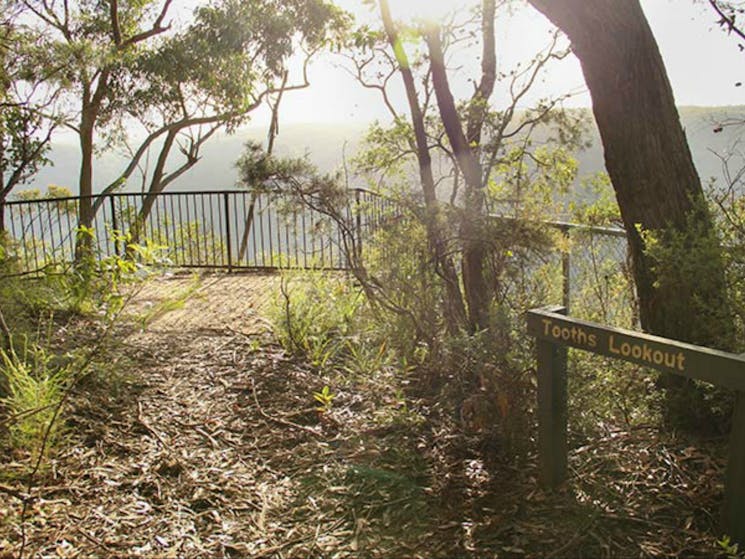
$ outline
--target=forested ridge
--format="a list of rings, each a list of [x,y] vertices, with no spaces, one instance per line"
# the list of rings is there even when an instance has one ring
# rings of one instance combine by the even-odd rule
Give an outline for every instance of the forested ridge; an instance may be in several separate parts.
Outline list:
[[[339,155],[346,142],[346,152],[349,157],[359,150],[367,125],[363,123],[330,124],[318,123],[298,124],[288,123],[283,126],[282,133],[277,139],[277,150],[285,155],[306,156],[323,171],[332,171],[339,166]],[[721,161],[711,151],[722,153],[729,149],[739,133],[730,127],[716,133],[719,121],[742,113],[743,109],[739,107],[680,107],[681,117],[699,173],[705,179],[722,179]],[[236,187],[238,174],[234,164],[247,140],[260,141],[266,135],[263,128],[250,126],[229,136],[220,136],[205,147],[202,161],[188,173],[172,184],[171,190],[204,190]],[[75,179],[79,157],[74,146],[67,140],[52,145],[49,158],[53,165],[42,169],[26,187],[44,189],[50,184],[65,186],[75,191]],[[594,125],[588,137],[591,147],[576,152],[581,174],[591,174],[604,170],[602,147]],[[120,159],[115,153],[102,153],[97,161],[101,182],[106,183],[115,175]],[[135,183],[130,188],[138,188]]]

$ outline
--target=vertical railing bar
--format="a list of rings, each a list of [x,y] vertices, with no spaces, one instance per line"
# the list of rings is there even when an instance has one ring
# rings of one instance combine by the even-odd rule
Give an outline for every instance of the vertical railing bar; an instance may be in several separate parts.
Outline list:
[[[229,212],[229,200],[227,192],[224,195],[224,205],[226,218],[225,229],[227,248],[228,272],[232,271],[232,251],[231,234],[231,230]]]
[[[274,268],[274,253],[273,246],[272,223],[272,214],[271,199],[267,203],[267,212],[269,249],[270,266]]]
[[[113,196],[109,196],[108,199],[111,216],[112,230],[114,250],[114,254],[117,256],[121,256],[121,255],[118,237],[119,233],[118,220],[117,221],[115,202],[116,198]]]
[[[31,269],[30,256],[30,252],[28,249],[28,243],[26,239],[25,214],[25,205],[19,205],[19,217],[21,233],[21,237],[19,240],[23,249],[24,269]]]
[[[69,245],[69,253],[72,262],[74,260],[75,244],[76,239],[74,234],[75,228],[72,222],[73,217],[73,212],[66,212],[67,229],[68,233],[67,236],[67,241]]]
[[[196,255],[196,261],[192,261],[192,265],[200,265],[201,259],[200,229],[202,226],[203,214],[199,217],[197,200],[198,194],[194,193],[191,197],[193,202],[194,218],[194,240],[189,244],[193,244]]]
[[[207,242],[207,215],[205,205],[205,193],[200,193],[200,198],[202,213],[203,228],[202,229],[202,246],[204,250],[204,264],[209,264],[209,254]],[[211,220],[210,222],[210,229],[211,227]]]
[[[298,230],[297,207],[293,211],[293,235],[294,251],[295,267],[298,268],[300,267],[299,254],[298,246],[299,248]]]
[[[256,210],[257,198],[252,195],[252,199],[251,206],[248,211],[253,211],[252,218],[250,224],[251,229],[250,233],[250,237],[252,241],[253,245],[253,265],[258,266],[257,240],[256,235]],[[249,254],[250,250],[246,252]]]
[[[155,222],[156,224],[155,233],[156,239],[154,239],[158,246],[164,246],[163,237],[163,225],[161,217],[161,206],[166,199],[161,197],[162,193],[156,199],[154,205]]]
[[[224,206],[218,197],[217,207],[218,205],[218,222],[219,228],[218,228],[220,243],[220,265],[225,267],[226,263],[226,254],[224,238],[224,217],[223,219]]]
[[[261,257],[262,267],[266,267],[265,247],[264,224],[264,201],[263,203],[264,194],[262,193],[258,195],[257,201],[259,208],[259,214],[258,212],[260,226],[259,229],[259,234],[261,250]]]
[[[276,201],[275,199],[274,214],[274,222],[277,226],[277,267],[280,268],[282,267],[282,227],[283,223],[276,205]]]
[[[337,239],[336,254],[337,254],[336,258],[337,264],[339,268],[343,268],[342,254],[343,250],[342,248],[343,246],[342,229],[339,224],[335,224],[336,233]],[[334,265],[332,256],[332,268]],[[333,251],[333,244],[331,247]]]
[[[14,210],[14,206],[8,204],[7,209],[7,219],[10,220],[5,223],[10,223],[11,233],[12,238],[16,241],[17,234],[15,225]]]
[[[48,263],[48,261],[54,259],[54,246],[53,237],[48,239],[47,236],[50,232],[52,221],[51,215],[56,205],[55,203],[50,201],[46,204],[45,219],[41,219],[42,216],[40,216],[39,226],[40,230],[40,236],[42,240],[41,249],[41,258],[42,266]]]
[[[62,202],[62,211],[58,214],[57,225],[57,229],[59,236],[59,240],[61,255],[60,257],[62,261],[64,261],[66,252],[65,247],[65,240],[64,233],[62,227],[62,215],[66,214],[68,210],[68,202]]]
[[[210,235],[212,251],[212,259],[211,264],[216,265],[218,264],[217,258],[216,245],[216,238],[215,219],[214,206],[213,202],[214,196],[213,194],[209,194],[208,198],[209,202],[210,214]]]
[[[34,261],[36,269],[40,268],[39,252],[44,250],[44,245],[42,216],[43,210],[48,210],[48,203],[45,202],[39,205],[38,209],[31,222],[31,233],[33,237],[36,237],[35,229],[38,222],[38,234],[39,242],[33,242],[34,250]]]
[[[306,270],[308,268],[307,251],[307,235],[308,235],[306,219],[306,209],[302,207],[301,220],[302,232],[303,254],[303,266]]]
[[[285,245],[284,250],[286,254],[286,265],[288,268],[292,266],[290,265],[291,261],[290,239],[289,230],[289,220],[286,215],[284,220],[285,240]]]
[[[200,239],[201,233],[201,229],[203,225],[203,215],[199,214],[198,203],[198,193],[194,193],[189,196],[193,213],[193,235],[190,235],[190,243],[193,253],[191,265],[193,266],[199,266],[201,263],[201,244]]]
[[[320,237],[321,260],[320,267],[325,269],[326,265],[325,251],[326,239],[326,234],[323,226],[322,217],[319,217],[319,223],[321,224],[320,229],[321,234]]]
[[[239,244],[241,237],[239,229],[239,225],[241,222],[245,223],[245,206],[244,211],[243,220],[239,219],[238,206],[238,192],[232,192],[226,194],[232,202],[233,210],[233,227],[235,235],[232,237],[235,239],[236,247],[236,252],[239,252],[240,248]],[[234,263],[234,266],[240,268],[242,263],[239,261]],[[234,255],[238,257],[238,254]]]
[[[355,256],[358,260],[362,255],[362,238],[363,234],[362,227],[362,217],[361,194],[360,190],[358,188],[355,192],[355,205],[356,203],[355,212],[356,212],[355,219],[357,240],[354,246],[356,252]]]
[[[94,231],[96,243],[97,256],[99,257],[103,254],[101,241],[101,237],[104,236],[101,231],[101,220],[96,217],[99,215],[97,211],[97,214],[93,216],[92,220],[92,226]],[[92,203],[95,202],[95,196],[92,201]]]
[[[190,207],[190,198],[188,194],[185,196],[181,196],[181,198],[184,198],[184,202],[186,210],[186,228],[185,232],[186,240],[186,247],[188,247],[188,264],[193,266],[194,262],[193,253],[193,249],[191,237],[192,231],[192,221]]]
[[[51,209],[55,209],[59,215],[59,207],[58,203],[53,203],[48,214],[48,231],[50,236],[51,250],[51,255],[45,255],[45,260],[51,258],[52,262],[56,261],[56,252],[55,235],[53,223],[52,213]]]
[[[176,225],[175,204],[174,206],[175,195],[169,195],[168,198],[170,209],[170,226],[171,232],[169,239],[170,252],[172,255],[174,265],[178,265],[178,245]]]
[[[183,217],[184,217],[183,204],[183,196],[177,195],[178,208],[179,240],[180,244],[181,264],[186,266],[188,263],[188,253],[186,247],[185,235],[188,235],[188,231],[185,231],[185,227]],[[186,227],[188,228],[188,219],[187,217]]]
[[[157,221],[155,217],[156,209],[158,204],[159,196],[157,194],[150,207],[148,215],[148,224],[149,230],[148,230],[146,239],[148,239],[152,242],[156,242]],[[143,205],[145,202],[146,198],[143,198]]]
[[[248,196],[248,192],[244,191],[241,194],[241,206],[243,209],[243,215],[242,215],[239,223],[243,224],[243,226],[240,230],[236,229],[235,235],[237,239],[241,239],[241,246],[237,248],[240,250],[243,249],[243,258],[240,262],[240,266],[251,266],[251,253],[249,249],[251,244],[249,241],[251,234],[251,229],[246,230],[246,226],[252,225],[248,221],[248,205],[246,202],[246,197]],[[246,244],[245,249],[243,246],[244,240]]]

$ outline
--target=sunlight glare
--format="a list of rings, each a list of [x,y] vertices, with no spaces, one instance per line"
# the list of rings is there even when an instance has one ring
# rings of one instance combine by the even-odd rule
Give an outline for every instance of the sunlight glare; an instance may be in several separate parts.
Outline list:
[[[395,0],[391,2],[391,10],[395,18],[407,22],[422,21],[436,23],[441,23],[449,18],[453,14],[468,9],[463,3],[455,0]]]

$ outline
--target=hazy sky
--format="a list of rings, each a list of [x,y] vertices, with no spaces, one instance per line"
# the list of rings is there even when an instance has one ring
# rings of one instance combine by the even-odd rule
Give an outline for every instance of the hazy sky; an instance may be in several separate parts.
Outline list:
[[[729,37],[716,27],[714,13],[702,2],[696,3],[692,0],[642,0],[643,7],[660,47],[679,105],[745,105],[745,88],[734,87],[742,79],[745,66],[745,53],[740,52],[734,37]],[[310,72],[311,88],[287,96],[282,104],[281,122],[362,122],[388,118],[377,93],[364,89],[339,66],[344,61],[337,57],[327,55],[313,64]],[[529,59],[548,42],[550,29],[544,17],[528,7],[515,14],[498,20],[498,42],[499,70],[509,70],[519,61]],[[527,104],[543,96],[567,92],[579,92],[567,105],[572,106],[589,106],[590,102],[577,59],[571,57],[553,65]],[[455,0],[395,0],[391,2],[395,14],[400,17],[435,16],[463,3]],[[464,55],[450,61],[451,66],[460,66],[462,75],[478,76],[478,62],[472,55]],[[336,3],[364,18],[373,16],[360,0],[342,0]],[[461,94],[468,95],[470,91],[465,80],[454,76],[453,80]],[[505,92],[497,89],[492,100],[496,107],[506,99]],[[256,115],[252,124],[263,124],[266,120],[266,115]]]

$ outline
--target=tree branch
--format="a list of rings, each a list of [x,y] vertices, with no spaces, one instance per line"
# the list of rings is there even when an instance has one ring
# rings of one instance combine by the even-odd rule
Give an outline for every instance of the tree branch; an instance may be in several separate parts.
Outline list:
[[[736,25],[734,17],[726,14],[721,8],[717,0],[708,0],[711,6],[720,17],[719,25],[727,28],[727,31],[731,33],[733,32],[745,41],[745,32]]]
[[[118,11],[118,0],[109,0],[110,13],[110,17],[111,23],[114,42],[117,47],[121,47],[122,39]]]
[[[118,50],[123,50],[130,46],[144,41],[152,37],[167,31],[170,29],[170,24],[164,27],[162,24],[166,16],[172,0],[165,0],[160,13],[153,24],[151,28],[143,32],[134,35],[118,44]]]

